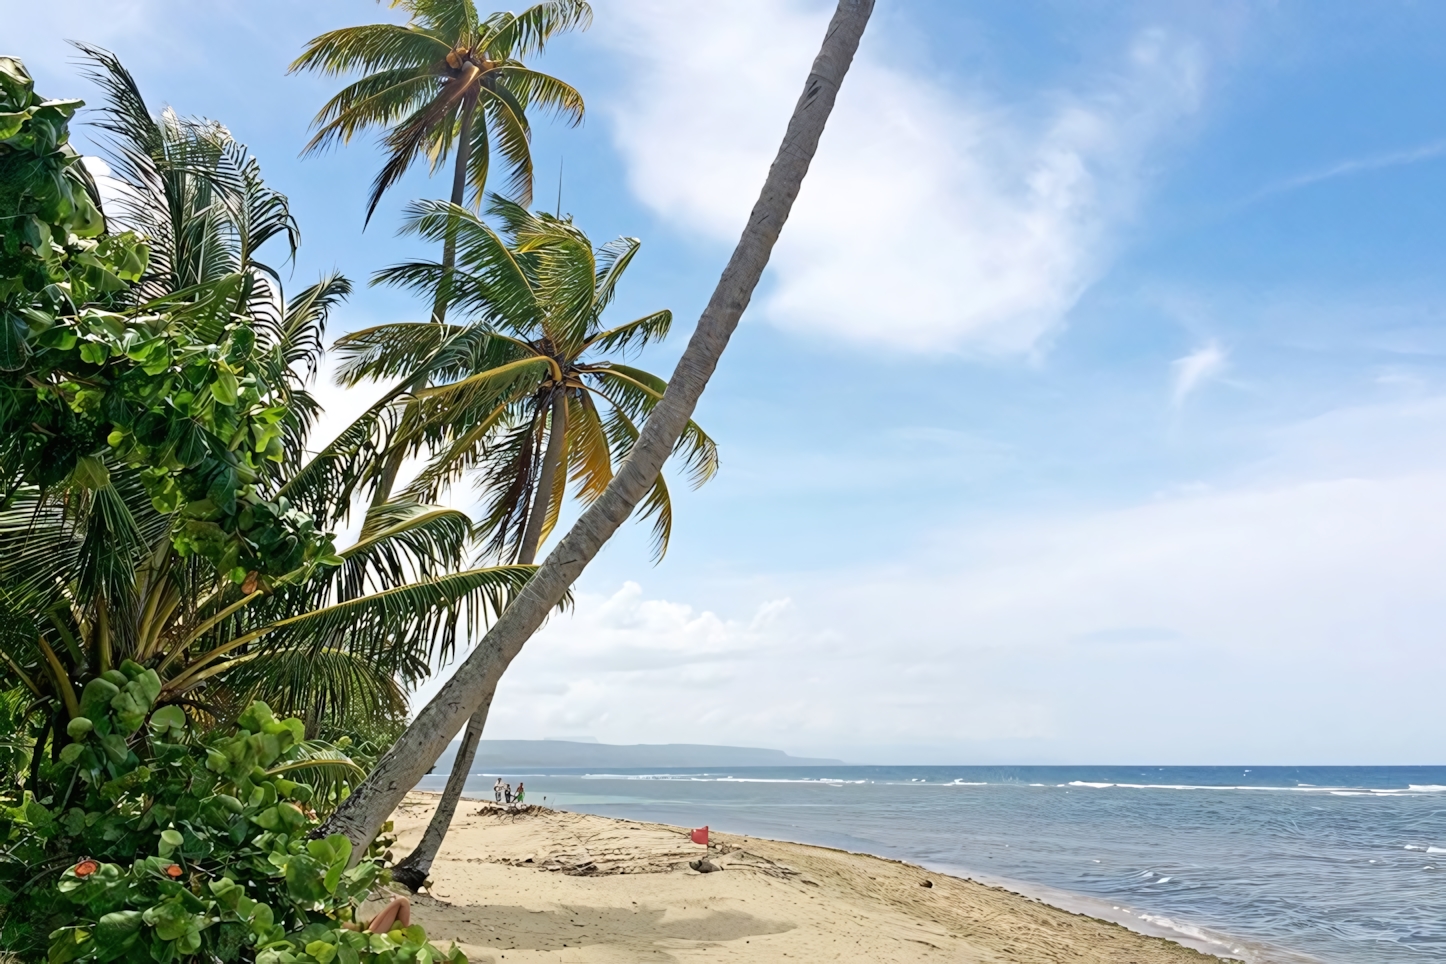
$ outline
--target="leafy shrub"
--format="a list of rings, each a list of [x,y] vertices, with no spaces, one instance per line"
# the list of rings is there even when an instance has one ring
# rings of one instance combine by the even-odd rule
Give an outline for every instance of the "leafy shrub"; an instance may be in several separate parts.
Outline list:
[[[251,705],[228,734],[199,735],[179,705],[152,708],[161,683],[153,670],[128,662],[87,683],[67,732],[71,739],[47,772],[47,785],[68,788],[56,798],[37,799],[28,791],[0,813],[0,949],[23,961],[88,962],[254,961],[258,964],[419,964],[466,961],[460,951],[441,952],[417,925],[382,935],[344,929],[360,899],[390,876],[371,856],[350,867],[351,845],[343,835],[310,839],[318,823],[311,784],[288,778],[313,769],[355,765],[332,758],[308,760],[299,719],[277,720],[264,702]]]
[[[108,233],[93,181],[69,142],[69,123],[83,101],[42,99],[20,60],[0,56],[0,379],[0,504],[13,486],[101,488],[109,479],[108,461],[136,468],[158,511],[181,513],[173,538],[179,552],[201,554],[241,583],[251,572],[275,577],[308,562],[338,563],[329,537],[286,500],[265,501],[255,487],[272,463],[281,462],[288,401],[275,354],[257,341],[257,320],[246,308],[259,295],[254,271],[237,271],[156,300],[138,299],[135,286],[147,272],[151,247],[133,232]]]

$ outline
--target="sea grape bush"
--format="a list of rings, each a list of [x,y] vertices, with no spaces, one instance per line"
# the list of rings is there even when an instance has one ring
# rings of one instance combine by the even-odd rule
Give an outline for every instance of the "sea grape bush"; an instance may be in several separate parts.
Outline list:
[[[0,213],[0,303],[6,307],[5,326],[0,331],[0,365],[13,366],[24,354],[22,331],[26,319],[16,311],[34,301],[43,309],[67,301],[75,303],[122,291],[141,276],[148,250],[134,235],[105,236],[105,220],[93,196],[93,185],[73,148],[68,143],[70,121],[82,100],[45,100],[34,94],[33,83],[22,63],[14,58],[0,56]]]
[[[305,770],[302,721],[276,719],[265,703],[252,703],[226,735],[200,735],[179,705],[152,706],[161,683],[154,671],[129,662],[87,683],[66,733],[71,739],[48,770],[46,784],[67,789],[40,801],[27,791],[0,812],[0,952],[21,961],[76,962],[255,962],[259,964],[459,964],[466,959],[459,951],[441,952],[417,925],[385,934],[362,933],[342,927],[370,890],[389,875],[372,855],[349,867],[353,847],[341,834],[317,839],[312,786],[285,776]]]
[[[282,462],[284,423],[288,412],[275,361],[257,338],[254,318],[247,313],[257,279],[243,270],[150,302],[137,302],[134,287],[148,268],[149,246],[133,233],[108,234],[93,183],[67,139],[69,123],[81,100],[42,100],[20,61],[0,56],[0,382],[0,499],[15,486],[99,488],[109,480],[108,462],[136,468],[159,511],[180,513],[173,540],[182,553],[199,553],[241,583],[252,572],[263,578],[288,573],[307,563],[338,563],[329,536],[283,498],[268,501],[258,489],[268,462]]]

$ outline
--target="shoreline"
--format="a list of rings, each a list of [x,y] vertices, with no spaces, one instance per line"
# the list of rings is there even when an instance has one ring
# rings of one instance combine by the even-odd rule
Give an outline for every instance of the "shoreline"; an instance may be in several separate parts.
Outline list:
[[[1144,936],[1163,938],[1197,950],[1214,958],[1247,964],[1321,964],[1318,958],[1248,939],[1233,936],[1203,926],[1177,922],[1163,915],[1152,914],[1104,899],[1048,886],[978,873],[963,867],[937,865],[938,872],[1016,894],[1027,899],[1036,900],[1061,910],[1116,924]]]
[[[1163,919],[1139,921],[1129,912],[1100,916],[1109,903],[1010,881],[989,881],[957,868],[928,868],[887,857],[746,835],[715,833],[708,849],[688,841],[686,828],[530,806],[520,813],[466,796],[433,870],[431,894],[416,901],[416,918],[440,944],[455,938],[474,962],[692,960],[773,961],[786,957],[827,960],[833,947],[850,958],[893,961],[969,961],[1040,960],[1177,964],[1231,959],[1262,962],[1309,961],[1185,931]],[[414,790],[394,814],[399,855],[414,845],[429,818],[437,795]],[[726,873],[699,873],[687,864],[705,855]]]

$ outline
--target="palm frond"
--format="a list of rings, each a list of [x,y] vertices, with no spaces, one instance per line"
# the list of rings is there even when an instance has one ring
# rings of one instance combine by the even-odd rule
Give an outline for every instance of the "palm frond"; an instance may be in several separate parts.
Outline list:
[[[446,434],[450,437],[409,484],[404,493],[407,497],[421,501],[434,501],[446,489],[463,478],[466,474],[491,458],[493,453],[489,444],[498,430],[508,420],[513,403],[509,400],[501,403],[479,418],[469,419],[470,425],[453,425]]]
[[[373,183],[367,200],[366,219],[368,223],[384,193],[400,179],[420,156],[430,152],[434,170],[449,150],[452,133],[456,125],[458,111],[471,109],[471,94],[465,85],[449,78],[442,82],[435,95],[393,128],[384,140],[389,156]]]
[[[453,48],[448,36],[416,25],[370,24],[329,31],[309,40],[302,54],[289,66],[288,73],[309,72],[336,75],[354,72],[386,72],[431,67],[441,62]]]
[[[519,64],[509,63],[497,68],[498,87],[505,87],[517,101],[527,109],[540,108],[544,115],[556,115],[575,128],[582,123],[585,113],[585,106],[582,96],[575,88],[552,76],[529,69]]]
[[[258,627],[212,649],[165,685],[170,692],[183,692],[209,677],[230,671],[232,662],[248,662],[270,652],[295,650],[318,654],[344,640],[348,651],[402,671],[447,658],[454,651],[459,627],[471,637],[492,616],[500,613],[531,576],[534,566],[504,566],[472,569],[433,577],[352,599],[344,600]]]
[[[484,195],[491,159],[489,144],[493,141],[508,165],[507,194],[523,205],[531,204],[533,189],[533,164],[530,149],[531,133],[525,106],[505,84],[497,83],[484,86],[481,91],[480,105],[488,124],[478,124],[474,133],[474,147],[470,161],[469,179],[473,197],[479,199]]]
[[[588,3],[578,0],[550,0],[550,2],[537,3],[517,15],[507,15],[507,19],[488,24],[492,29],[485,32],[478,45],[492,59],[523,57],[541,51],[549,39],[558,34],[572,30],[586,30],[592,24],[592,11]]]
[[[598,314],[609,305],[615,296],[617,284],[642,245],[638,238],[622,237],[606,243],[598,249],[596,260],[597,265],[594,300],[596,307]]]
[[[588,338],[585,349],[602,353],[624,353],[631,347],[643,348],[651,341],[659,341],[665,338],[670,330],[673,318],[671,310],[664,309],[624,324],[600,331]]]
[[[417,201],[406,207],[402,232],[439,245],[450,236],[456,239],[456,277],[452,280],[452,304],[475,315],[478,321],[516,332],[528,330],[537,324],[543,312],[527,260],[509,246],[505,239],[473,212],[441,201]],[[433,293],[444,278],[444,268],[436,262],[413,262],[380,271],[371,283],[398,285],[426,294]],[[494,196],[488,214],[493,214],[503,202]]]
[[[632,420],[644,420],[666,391],[666,383],[656,376],[636,368],[615,363],[607,363],[588,367],[585,376],[594,383],[594,390]],[[691,419],[674,447],[674,454],[681,458],[692,485],[696,488],[716,475],[719,465],[717,444]]]
[[[434,424],[441,422],[454,423],[456,413],[467,411],[490,412],[505,401],[531,395],[548,379],[559,379],[561,374],[553,360],[546,356],[535,355],[515,360],[477,373],[455,382],[417,392],[417,402],[422,420]]]
[[[436,95],[440,80],[433,65],[399,67],[380,71],[362,78],[346,86],[326,103],[313,120],[312,126],[315,132],[302,151],[303,156],[324,151],[338,143],[346,143],[364,130],[387,128],[411,114]]]
[[[568,434],[570,478],[577,486],[577,495],[585,504],[589,504],[602,494],[613,475],[611,446],[601,417],[590,395],[584,392],[569,400]]]
[[[666,553],[672,529],[672,510],[670,496],[661,471],[640,505],[639,520],[654,518],[652,541],[654,561],[659,563]],[[617,458],[624,458],[636,442],[640,434],[637,426],[620,407],[615,406],[605,422],[605,427]]]
[[[430,32],[455,44],[460,44],[480,34],[480,25],[475,3],[470,0],[393,0],[392,5],[408,10],[412,15],[414,21]]]
[[[460,565],[474,531],[466,512],[404,500],[395,500],[369,510],[358,541],[338,553],[345,562],[336,574],[338,596],[343,599],[357,598],[369,591],[378,591],[402,585],[415,578],[428,578]]]
[[[368,380],[389,380],[428,370],[438,351],[451,339],[465,335],[468,331],[463,326],[422,322],[397,322],[370,327],[341,336],[333,345],[333,351],[339,363],[335,377],[337,384],[352,387]]]

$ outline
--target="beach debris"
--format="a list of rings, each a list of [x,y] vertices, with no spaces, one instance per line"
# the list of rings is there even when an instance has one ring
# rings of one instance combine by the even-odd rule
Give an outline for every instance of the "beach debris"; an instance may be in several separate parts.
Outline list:
[[[724,869],[705,857],[698,860],[690,861],[688,865],[691,869],[703,874],[716,872]]]
[[[920,882],[920,886],[927,888],[932,888],[934,885],[932,880],[926,879]]]

